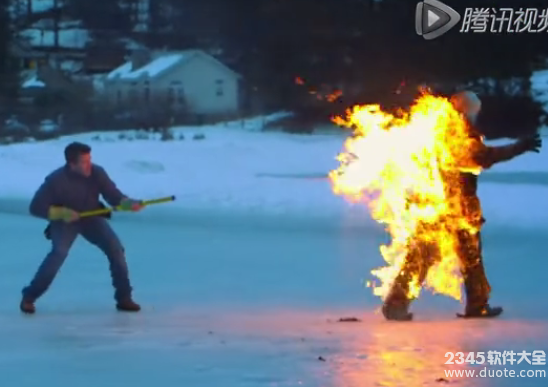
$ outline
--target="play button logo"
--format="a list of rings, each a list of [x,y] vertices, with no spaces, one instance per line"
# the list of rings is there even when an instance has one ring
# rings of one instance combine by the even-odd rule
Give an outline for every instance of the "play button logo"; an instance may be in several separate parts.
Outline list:
[[[426,28],[428,29],[432,28],[437,29],[435,26],[437,21],[444,20],[433,11],[428,9],[427,13],[427,17],[425,20],[427,23]],[[423,26],[423,31],[425,31],[425,26]]]
[[[425,0],[417,4],[415,21],[417,34],[428,40],[434,39],[444,34],[457,25],[460,20],[460,15],[452,8],[436,0]]]

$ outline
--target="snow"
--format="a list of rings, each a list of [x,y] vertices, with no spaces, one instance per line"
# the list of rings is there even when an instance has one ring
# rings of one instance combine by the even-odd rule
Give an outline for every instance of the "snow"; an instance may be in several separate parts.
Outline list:
[[[25,88],[41,88],[45,87],[45,83],[39,80],[38,79],[36,76],[34,76],[32,77],[23,83],[22,87]]]
[[[131,61],[127,62],[110,73],[107,77],[109,79],[115,79],[119,78],[126,79],[136,79],[143,76],[154,77],[181,61],[185,56],[185,54],[170,54],[166,55],[163,55],[156,58],[146,65],[135,70],[133,70]]]
[[[531,80],[533,95],[535,99],[539,102],[543,104],[545,111],[548,111],[548,70],[541,70],[533,73]]]
[[[451,299],[425,294],[413,307],[417,320],[407,324],[386,323],[377,312],[379,301],[363,285],[370,270],[382,264],[377,247],[387,236],[368,219],[363,208],[350,206],[332,194],[324,174],[336,165],[335,157],[344,142],[344,135],[296,135],[260,131],[264,124],[285,114],[211,126],[174,128],[175,138],[184,134],[184,141],[121,140],[118,133],[90,133],[43,142],[0,146],[0,164],[4,173],[0,193],[0,221],[3,257],[0,261],[0,368],[3,379],[19,387],[36,387],[49,380],[59,387],[110,385],[138,387],[187,385],[219,387],[322,386],[328,387],[437,386],[448,383],[463,386],[544,386],[545,378],[462,378],[444,374],[449,369],[483,370],[483,366],[445,365],[446,352],[548,350],[548,321],[545,310],[539,307],[539,297],[547,293],[545,247],[548,184],[543,184],[547,155],[543,152],[497,166],[481,176],[480,193],[487,220],[483,239],[487,271],[493,290],[493,303],[505,306],[505,313],[500,319],[488,321],[456,321],[453,314],[463,306]],[[48,172],[62,163],[62,148],[73,139],[91,143],[94,161],[104,166],[125,192],[143,198],[177,194],[177,202],[153,206],[138,214],[116,214],[111,223],[125,244],[137,300],[143,304],[143,313],[127,315],[114,313],[107,261],[94,247],[79,239],[51,289],[37,305],[40,313],[27,319],[19,315],[17,305],[21,287],[27,283],[49,247],[42,235],[44,223],[26,216],[27,201]],[[487,365],[487,369],[543,370],[547,367],[523,363],[503,366]],[[358,323],[338,323],[339,317],[360,317]],[[192,140],[195,134],[205,134],[204,140]]]
[[[262,132],[256,130],[273,118],[258,118],[243,124],[239,122],[208,127],[182,127],[172,129],[176,141],[140,140],[118,140],[120,133],[90,133],[62,138],[36,144],[30,143],[0,147],[1,165],[9,165],[11,173],[17,177],[2,186],[0,195],[4,197],[29,197],[40,180],[50,171],[63,164],[62,149],[70,142],[76,140],[89,143],[93,148],[94,161],[105,167],[122,188],[131,195],[146,198],[175,195],[179,198],[175,204],[163,207],[185,211],[212,210],[230,213],[257,213],[282,216],[287,215],[313,217],[348,216],[359,222],[363,221],[361,208],[346,203],[343,199],[332,194],[326,173],[337,166],[336,156],[342,148],[345,137],[341,135],[295,135],[277,132]],[[526,155],[512,161],[495,166],[481,176],[480,194],[483,200],[486,216],[491,221],[507,222],[508,218],[544,221],[548,220],[548,202],[542,199],[548,192],[548,157],[543,153]],[[527,184],[528,200],[538,211],[524,211],[521,205],[523,185]],[[205,134],[206,140],[192,140],[196,134]],[[499,200],[505,200],[505,211],[499,211]],[[534,180],[547,181],[539,185]],[[505,189],[502,197],[499,189]]]

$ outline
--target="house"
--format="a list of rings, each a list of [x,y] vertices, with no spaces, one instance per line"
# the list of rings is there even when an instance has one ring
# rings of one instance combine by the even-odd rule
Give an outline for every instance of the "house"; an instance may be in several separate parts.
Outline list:
[[[65,106],[85,103],[93,98],[93,85],[90,79],[79,79],[69,75],[64,71],[46,64],[47,65],[41,65],[35,70],[26,71],[22,80],[19,97],[21,102],[36,102],[37,99],[52,101],[57,101]]]
[[[10,44],[10,56],[18,62],[17,67],[22,71],[31,70],[35,70],[38,66],[38,65],[46,63],[47,55],[43,53],[33,49],[30,44],[26,41],[22,39],[14,39]]]
[[[237,113],[239,109],[239,75],[212,56],[200,50],[188,50],[172,52],[165,51],[153,53],[147,50],[136,50],[131,56],[129,60],[108,74],[105,78],[104,93],[109,102],[119,107],[138,109],[143,108],[168,108],[174,112],[180,112],[198,115],[229,115]]]

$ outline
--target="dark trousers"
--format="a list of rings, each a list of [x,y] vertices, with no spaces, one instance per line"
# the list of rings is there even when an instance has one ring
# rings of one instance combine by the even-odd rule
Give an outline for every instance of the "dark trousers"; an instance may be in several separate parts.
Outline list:
[[[28,286],[23,289],[23,298],[32,301],[36,300],[46,292],[68,255],[70,249],[79,234],[83,236],[87,241],[96,246],[105,254],[108,260],[113,285],[115,289],[115,300],[121,301],[131,298],[132,286],[131,288],[124,249],[118,237],[106,219],[99,217],[93,217],[68,224],[60,222],[52,222],[50,229],[52,248],[39,267],[34,277]]]
[[[482,307],[486,305],[488,301],[491,289],[485,274],[482,256],[481,236],[480,233],[472,234],[465,230],[459,230],[457,234],[458,241],[457,252],[459,258],[461,271],[464,281],[467,309],[473,309]],[[439,252],[436,246],[425,243],[421,243],[410,248],[406,261],[400,273],[394,282],[393,286],[385,302],[387,305],[403,306],[407,307],[412,300],[408,297],[409,291],[409,284],[411,280],[417,276],[420,284],[423,283],[431,266],[436,263],[440,257]]]

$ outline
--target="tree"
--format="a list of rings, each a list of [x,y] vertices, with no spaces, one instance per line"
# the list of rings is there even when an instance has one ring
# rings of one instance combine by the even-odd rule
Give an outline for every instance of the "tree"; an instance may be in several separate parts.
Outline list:
[[[126,35],[130,31],[132,26],[131,19],[131,13],[129,9],[123,7],[120,1],[112,0],[107,1],[87,0],[67,0],[67,5],[66,12],[72,17],[77,20],[81,20],[84,26],[90,30],[92,34],[99,34],[104,33],[118,35]]]
[[[9,10],[10,8],[10,0],[0,0],[0,98],[6,103],[11,103],[15,102],[19,85],[19,74],[15,58],[13,58],[11,49],[14,38],[14,33],[12,29],[12,21]]]

